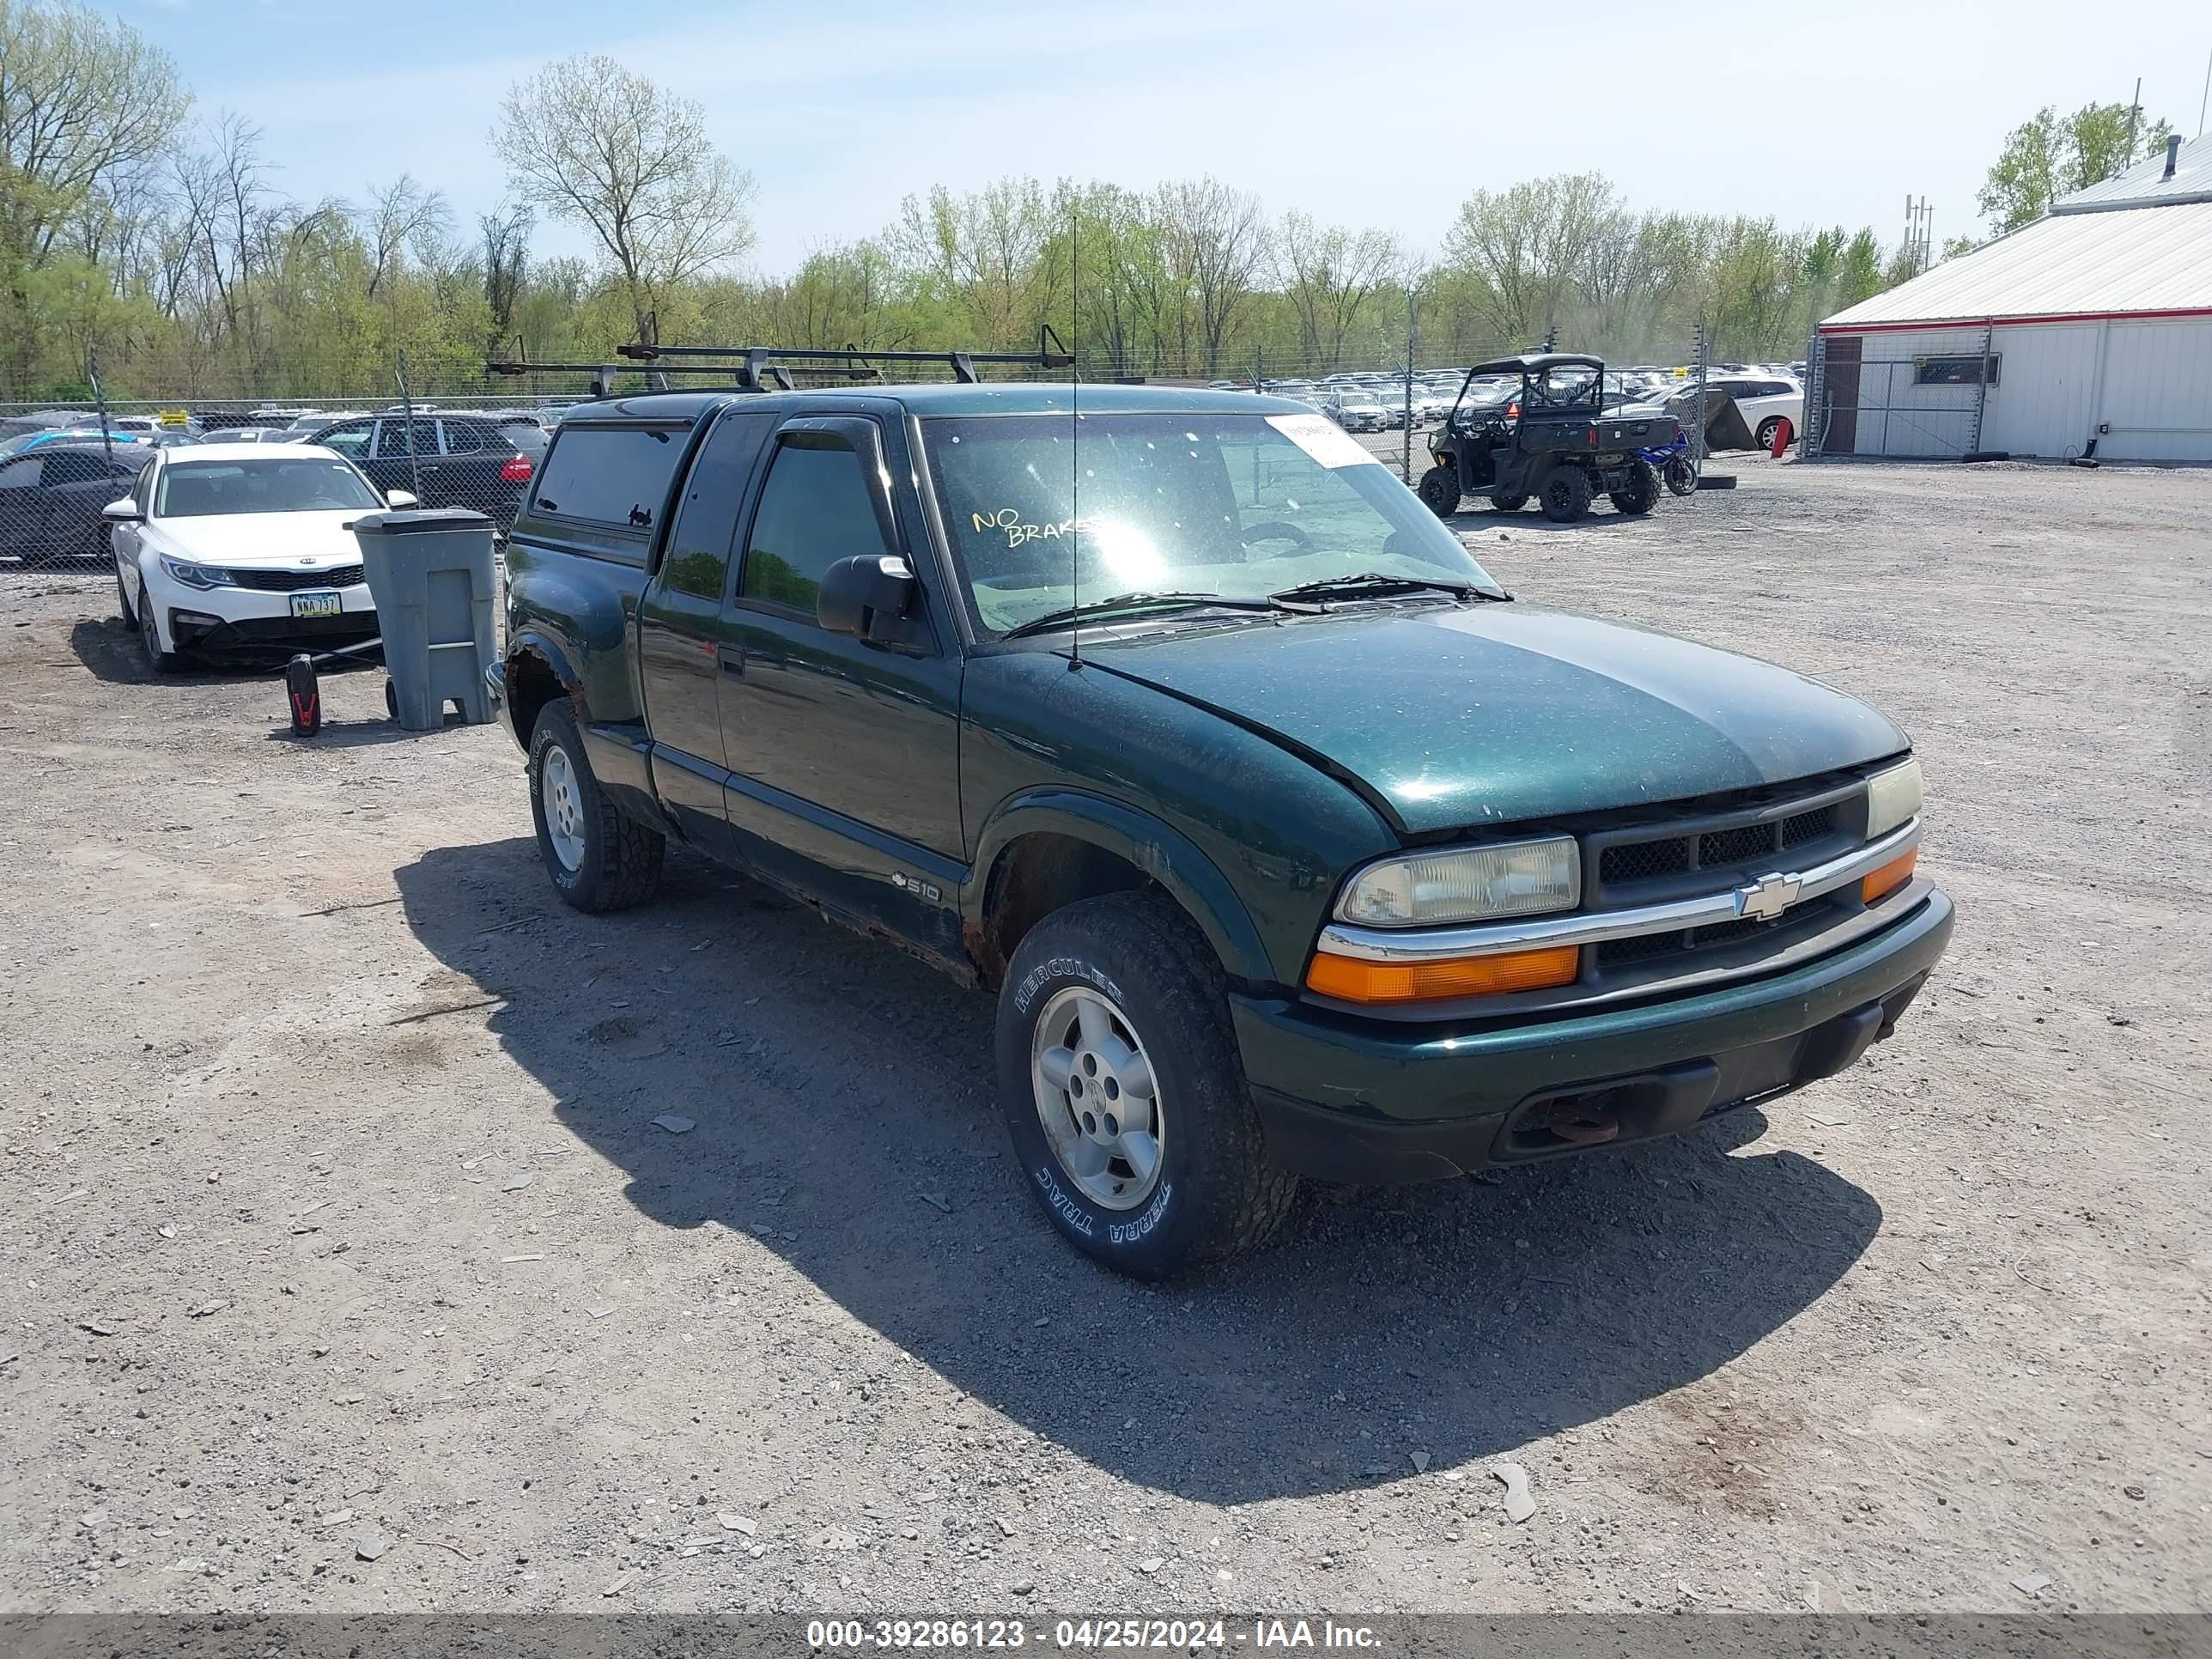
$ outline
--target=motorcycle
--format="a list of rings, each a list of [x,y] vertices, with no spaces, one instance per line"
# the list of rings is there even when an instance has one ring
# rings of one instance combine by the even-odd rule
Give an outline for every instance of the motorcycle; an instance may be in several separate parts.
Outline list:
[[[1674,439],[1670,445],[1639,448],[1638,457],[1655,469],[1671,492],[1679,497],[1690,496],[1697,489],[1697,465],[1691,456],[1686,434],[1679,428]]]

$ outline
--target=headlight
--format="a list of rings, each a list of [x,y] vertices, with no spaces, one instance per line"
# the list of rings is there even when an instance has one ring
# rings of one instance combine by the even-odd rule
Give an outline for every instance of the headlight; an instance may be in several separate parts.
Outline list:
[[[1436,925],[1569,909],[1580,902],[1579,851],[1573,837],[1559,838],[1420,854],[1380,861],[1360,871],[1349,884],[1336,910],[1339,921],[1382,927]]]
[[[1893,830],[1921,812],[1923,803],[1923,781],[1920,764],[1915,757],[1873,776],[1868,782],[1869,815],[1867,834],[1870,840]]]
[[[230,571],[221,568],[204,566],[164,556],[160,562],[163,568],[173,580],[188,587],[204,590],[218,586],[236,586]]]

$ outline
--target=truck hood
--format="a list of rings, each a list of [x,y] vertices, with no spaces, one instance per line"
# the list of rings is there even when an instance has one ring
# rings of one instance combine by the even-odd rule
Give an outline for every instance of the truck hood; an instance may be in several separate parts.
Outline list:
[[[1629,807],[1776,783],[1884,758],[1908,747],[1906,737],[1881,714],[1836,690],[1767,663],[1649,632],[1516,605],[1346,613],[1280,624],[1084,641],[1085,659],[1264,732],[1358,787],[1408,834]]]

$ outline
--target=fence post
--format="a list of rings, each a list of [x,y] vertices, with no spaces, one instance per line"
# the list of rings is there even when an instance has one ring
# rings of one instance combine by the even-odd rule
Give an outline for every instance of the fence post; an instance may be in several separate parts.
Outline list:
[[[422,487],[420,483],[415,417],[409,383],[407,360],[403,348],[397,352],[397,380],[405,418],[411,482],[418,507],[422,504]]]
[[[1697,380],[1696,428],[1692,440],[1692,466],[1700,471],[1706,458],[1707,401],[1707,368],[1710,351],[1710,336],[1706,325],[1701,322],[1695,328],[1695,370]]]
[[[1978,385],[1972,440],[1968,453],[1978,453],[1982,450],[1987,395],[1993,344],[1993,320],[1985,324]]]
[[[96,349],[88,349],[87,357],[88,377],[91,384],[100,421],[106,460],[112,469],[114,459],[110,422]]]
[[[1402,386],[1404,423],[1401,447],[1401,482],[1410,484],[1412,481],[1413,412],[1412,381],[1416,349],[1417,285],[1409,280],[1407,291],[1407,333],[1404,377]]]

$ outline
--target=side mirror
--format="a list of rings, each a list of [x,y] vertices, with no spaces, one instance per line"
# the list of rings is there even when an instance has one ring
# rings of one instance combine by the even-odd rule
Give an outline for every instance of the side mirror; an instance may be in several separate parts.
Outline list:
[[[419,498],[408,490],[394,489],[385,492],[385,498],[388,507],[397,510],[414,508],[419,506]]]
[[[109,503],[101,509],[101,519],[112,525],[141,523],[144,522],[144,515],[140,512],[133,500],[126,497]]]
[[[918,593],[918,585],[905,559],[895,556],[872,555],[844,558],[830,565],[818,586],[817,620],[826,631],[856,635],[865,640],[890,641],[904,637],[902,623]]]

